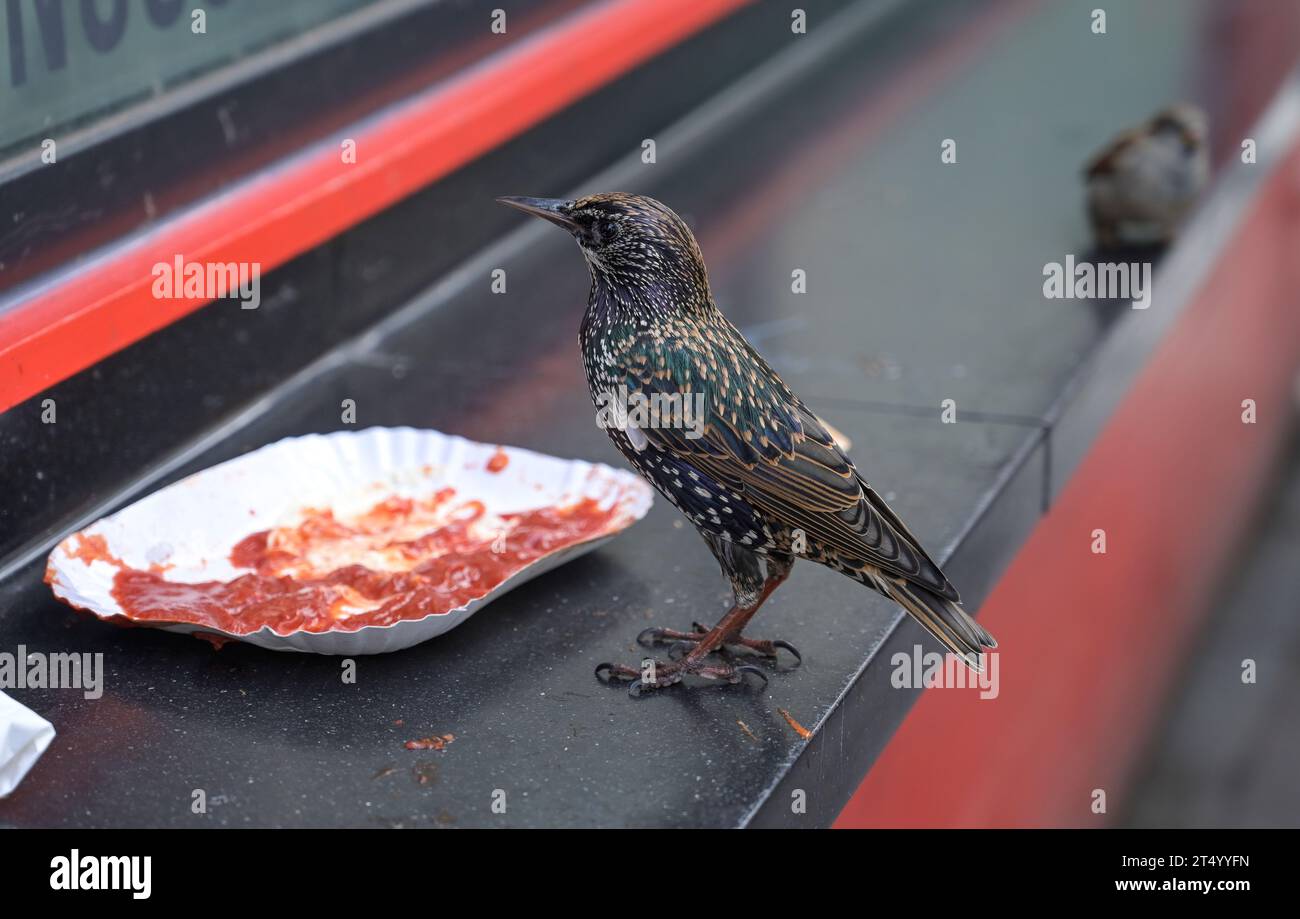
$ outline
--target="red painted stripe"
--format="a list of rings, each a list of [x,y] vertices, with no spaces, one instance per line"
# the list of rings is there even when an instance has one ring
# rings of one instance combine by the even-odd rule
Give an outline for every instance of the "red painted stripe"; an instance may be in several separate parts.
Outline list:
[[[927,690],[839,817],[838,827],[1099,826],[1107,821],[1090,810],[1093,789],[1105,789],[1112,814],[1181,653],[1232,559],[1268,470],[1289,425],[1293,374],[1300,360],[1300,266],[1293,254],[1300,220],[1300,147],[1268,180],[1201,290],[1160,345],[1049,513],[1045,516],[979,613],[1000,643],[1000,693],[996,700],[980,700],[971,690]],[[1107,554],[1091,553],[1091,532],[1098,527],[1107,531]],[[1257,400],[1258,424],[1242,424],[1242,399]],[[1225,692],[1241,689],[1233,674],[1217,674]]]
[[[201,301],[153,298],[151,268],[180,254],[188,262],[255,262],[268,271],[454,170],[749,2],[745,0],[611,0],[579,13],[424,95],[383,121],[352,136],[357,142],[357,163],[342,164],[336,138],[284,169],[251,181],[166,223],[148,236],[79,271],[72,279],[16,305],[0,322],[0,412],[204,305]]]

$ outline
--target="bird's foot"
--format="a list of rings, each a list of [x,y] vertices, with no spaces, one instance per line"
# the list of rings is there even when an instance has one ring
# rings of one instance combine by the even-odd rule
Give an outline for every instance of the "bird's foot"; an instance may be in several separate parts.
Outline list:
[[[671,645],[670,656],[673,650],[680,648],[687,649],[696,647],[711,631],[699,622],[693,622],[691,632],[683,632],[671,629],[651,627],[644,630],[637,636],[637,642],[646,647],[667,644]],[[724,650],[743,648],[762,656],[774,659],[778,657],[778,650],[785,650],[795,658],[794,667],[798,667],[802,661],[801,654],[794,646],[783,640],[767,640],[747,638],[737,633],[733,635],[723,635],[721,645]]]
[[[737,665],[729,663],[708,663],[706,655],[688,655],[680,660],[666,663],[650,659],[643,661],[641,669],[610,663],[599,664],[595,671],[597,678],[608,682],[619,681],[631,681],[628,690],[629,695],[637,697],[648,691],[664,688],[680,682],[688,675],[735,684],[742,681],[747,672],[761,677],[764,687],[769,679],[758,667],[751,665]]]

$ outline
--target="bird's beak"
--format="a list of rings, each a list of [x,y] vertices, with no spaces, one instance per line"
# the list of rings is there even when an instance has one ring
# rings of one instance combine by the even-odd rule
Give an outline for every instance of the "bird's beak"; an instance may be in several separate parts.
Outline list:
[[[495,199],[500,202],[530,215],[543,218],[571,232],[578,226],[569,218],[568,213],[574,202],[570,200],[509,196],[505,196]]]

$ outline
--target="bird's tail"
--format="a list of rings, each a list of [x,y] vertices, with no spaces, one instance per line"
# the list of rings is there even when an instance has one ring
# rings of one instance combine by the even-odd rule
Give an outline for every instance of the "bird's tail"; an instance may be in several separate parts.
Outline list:
[[[971,669],[982,673],[984,669],[982,654],[983,649],[998,647],[994,637],[966,613],[959,603],[940,596],[922,586],[900,579],[891,578],[886,575],[875,578],[876,588],[900,605],[948,649],[964,661]]]

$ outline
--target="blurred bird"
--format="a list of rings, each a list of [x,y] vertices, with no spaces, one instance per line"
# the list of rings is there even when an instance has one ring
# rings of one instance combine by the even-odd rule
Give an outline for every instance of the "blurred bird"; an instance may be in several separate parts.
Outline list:
[[[694,398],[703,405],[703,424],[693,429],[685,424],[607,426],[608,435],[634,467],[696,526],[732,584],[735,605],[711,630],[695,622],[691,632],[652,627],[637,636],[642,644],[670,643],[686,652],[676,661],[640,668],[602,663],[596,673],[631,682],[631,694],[676,683],[686,674],[736,683],[748,672],[767,678],[758,667],[708,658],[713,652],[743,648],[774,659],[781,648],[801,659],[789,642],[746,638],[741,631],[770,594],[786,579],[797,556],[837,570],[894,600],[972,668],[982,669],[981,649],[995,647],[994,638],[962,610],[958,593],[909,530],[860,475],[831,431],[785,384],[714,303],[700,250],[688,226],[668,207],[649,197],[610,192],[572,200],[506,197],[497,200],[562,227],[573,235],[587,261],[592,281],[580,341],[588,386],[598,408],[623,391],[648,403],[671,404],[665,397]]]
[[[1088,212],[1096,244],[1100,249],[1112,249],[1123,244],[1169,244],[1207,182],[1209,173],[1208,140],[1208,119],[1202,110],[1187,104],[1178,104],[1160,112],[1143,125],[1121,134],[1095,155],[1085,166]]]

